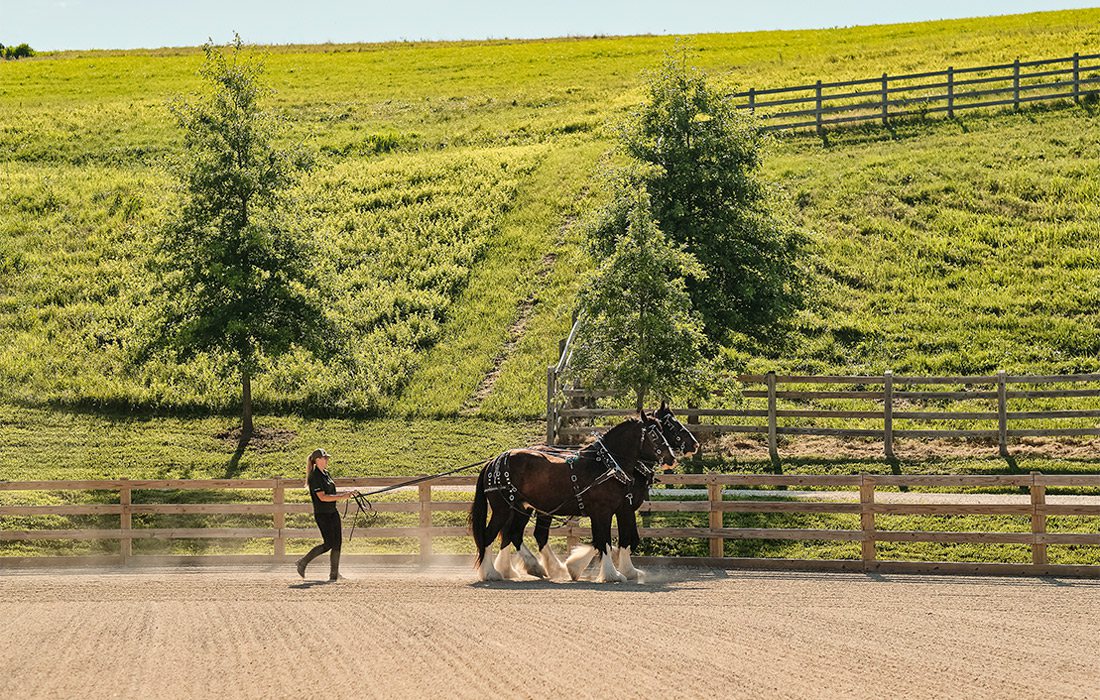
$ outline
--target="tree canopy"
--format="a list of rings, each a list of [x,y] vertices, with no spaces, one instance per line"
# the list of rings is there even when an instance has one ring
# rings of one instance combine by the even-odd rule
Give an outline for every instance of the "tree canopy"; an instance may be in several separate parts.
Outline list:
[[[701,319],[692,310],[684,279],[702,279],[706,274],[692,255],[667,239],[653,220],[649,196],[644,189],[621,189],[593,226],[592,237],[598,265],[581,293],[582,327],[573,360],[573,371],[583,380],[613,389],[634,391],[638,407],[652,391],[662,396],[697,392],[707,374],[702,370],[704,338]]]
[[[758,174],[765,137],[752,116],[736,108],[726,95],[712,87],[703,73],[688,66],[683,58],[670,57],[649,79],[646,100],[623,126],[620,139],[625,152],[648,167],[635,170],[651,197],[653,214],[664,234],[696,256],[707,274],[687,279],[687,291],[703,319],[709,339],[727,342],[732,332],[756,338],[766,336],[801,304],[802,276],[799,260],[804,236],[774,215],[771,195]]]

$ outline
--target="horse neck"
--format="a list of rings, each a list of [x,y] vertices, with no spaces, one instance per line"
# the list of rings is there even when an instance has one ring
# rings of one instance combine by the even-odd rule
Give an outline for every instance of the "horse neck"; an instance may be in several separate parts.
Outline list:
[[[633,463],[637,458],[639,450],[641,437],[641,425],[639,421],[628,420],[612,428],[600,440],[605,448],[610,452],[621,462],[625,460]]]

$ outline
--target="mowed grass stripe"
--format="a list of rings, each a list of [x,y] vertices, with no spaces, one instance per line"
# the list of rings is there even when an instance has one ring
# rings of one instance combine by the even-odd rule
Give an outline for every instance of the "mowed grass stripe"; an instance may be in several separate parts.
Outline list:
[[[525,305],[539,305],[541,314],[558,315],[569,299],[545,295],[546,275],[558,265],[545,257],[559,247],[560,231],[583,187],[592,173],[603,145],[585,140],[575,140],[549,149],[538,167],[519,189],[514,203],[491,238],[485,255],[472,271],[468,285],[456,301],[439,335],[441,341],[428,352],[395,406],[396,413],[418,415],[448,415],[458,413],[465,406],[479,407],[482,400],[474,395],[497,363],[509,359],[501,354],[505,345],[521,338],[522,328],[512,329],[522,314],[525,325],[531,312]],[[513,386],[521,385],[524,394],[530,393],[531,373],[509,366],[508,372],[522,372],[518,380],[505,380]],[[541,349],[540,357],[545,358],[554,347]],[[497,412],[516,414],[518,410],[501,410],[499,402]]]

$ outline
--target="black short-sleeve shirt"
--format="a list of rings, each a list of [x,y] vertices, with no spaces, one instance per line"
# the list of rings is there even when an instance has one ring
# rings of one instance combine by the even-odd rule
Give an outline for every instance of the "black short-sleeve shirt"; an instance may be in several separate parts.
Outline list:
[[[314,513],[337,513],[338,511],[336,502],[328,502],[320,500],[317,496],[317,492],[323,492],[330,495],[336,495],[336,485],[330,476],[327,472],[315,467],[310,473],[308,481],[311,498],[314,508]]]

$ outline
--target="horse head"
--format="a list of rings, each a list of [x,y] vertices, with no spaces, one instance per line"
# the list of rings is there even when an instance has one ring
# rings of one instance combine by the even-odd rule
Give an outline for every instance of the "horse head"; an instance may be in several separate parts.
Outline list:
[[[676,456],[663,431],[661,422],[654,415],[648,414],[644,411],[639,411],[639,417],[642,427],[641,447],[639,453],[639,459],[655,463],[659,461],[666,466],[674,466],[676,462]]]
[[[660,425],[662,434],[668,443],[685,457],[689,457],[699,449],[700,443],[690,431],[676,418],[666,402],[662,401],[661,406],[654,415]]]

